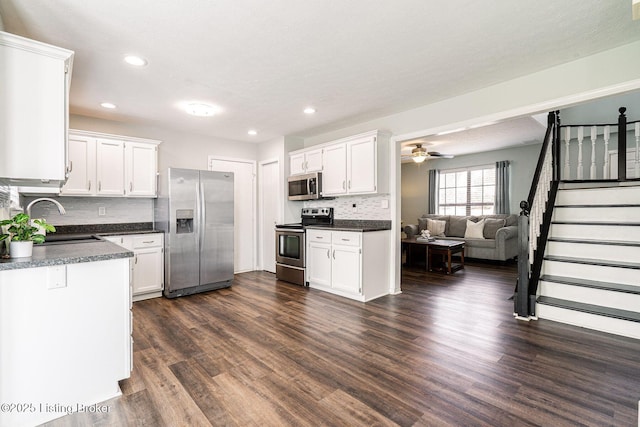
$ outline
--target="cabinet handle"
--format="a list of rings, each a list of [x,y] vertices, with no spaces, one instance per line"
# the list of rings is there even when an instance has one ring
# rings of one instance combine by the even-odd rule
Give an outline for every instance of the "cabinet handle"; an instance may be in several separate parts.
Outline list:
[[[151,241],[144,241],[141,243],[145,244],[149,244],[155,242],[153,240]]]
[[[344,238],[340,239],[343,241],[350,241],[350,239]]]
[[[88,183],[88,191],[92,190],[91,189],[91,180],[89,180]]]
[[[129,191],[132,192],[132,182],[130,182],[130,187]]]
[[[335,248],[333,251],[333,258],[335,261]]]
[[[98,191],[101,191],[101,181],[99,181],[98,187]]]
[[[134,261],[135,259],[134,264],[137,264],[138,256],[136,255],[135,254]]]
[[[346,181],[343,180],[342,187],[345,191],[346,189]]]
[[[70,159],[69,164],[70,164],[68,172],[72,172],[73,168],[73,163]]]
[[[331,250],[327,249],[327,258],[330,259],[330,251]]]
[[[323,239],[323,237],[321,236],[316,236],[316,239]]]
[[[349,180],[348,183],[348,187],[350,190],[351,186],[351,180]]]
[[[304,169],[307,170],[308,168],[308,161],[305,161],[304,166],[305,164]]]

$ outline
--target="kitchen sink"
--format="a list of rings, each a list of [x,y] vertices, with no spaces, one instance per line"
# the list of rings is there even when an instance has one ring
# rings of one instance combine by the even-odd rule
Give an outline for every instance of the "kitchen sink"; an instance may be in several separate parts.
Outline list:
[[[46,236],[46,241],[40,245],[48,245],[69,244],[80,243],[101,242],[106,241],[100,237],[96,235],[80,234],[61,234],[59,235],[53,234]]]

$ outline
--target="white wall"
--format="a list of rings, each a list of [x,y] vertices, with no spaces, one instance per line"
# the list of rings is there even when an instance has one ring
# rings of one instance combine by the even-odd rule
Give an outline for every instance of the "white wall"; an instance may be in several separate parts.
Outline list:
[[[165,174],[168,167],[199,169],[204,170],[208,169],[208,155],[258,161],[258,146],[253,143],[240,142],[213,138],[199,135],[173,131],[156,127],[145,126],[76,115],[70,115],[70,128],[76,129],[161,140],[162,142],[159,147],[159,169],[161,176]],[[166,183],[161,178],[159,189],[161,194],[166,190]]]

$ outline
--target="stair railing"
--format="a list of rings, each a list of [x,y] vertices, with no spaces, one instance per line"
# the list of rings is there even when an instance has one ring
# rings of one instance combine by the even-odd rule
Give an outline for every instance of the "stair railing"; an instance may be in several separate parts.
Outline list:
[[[556,194],[560,177],[560,161],[559,127],[560,123],[558,111],[548,113],[548,125],[531,186],[528,199],[520,203],[521,210],[518,222],[519,243],[518,264],[518,279],[514,301],[514,315],[519,319],[529,319],[535,315],[535,297],[545,248]]]
[[[561,179],[567,182],[608,182],[635,181],[640,180],[640,121],[635,121],[628,122],[625,114],[626,108],[621,106],[617,123],[564,125],[560,127],[560,135],[563,147],[563,167]],[[635,145],[627,146],[627,139],[635,137]],[[610,152],[610,142],[614,150]]]

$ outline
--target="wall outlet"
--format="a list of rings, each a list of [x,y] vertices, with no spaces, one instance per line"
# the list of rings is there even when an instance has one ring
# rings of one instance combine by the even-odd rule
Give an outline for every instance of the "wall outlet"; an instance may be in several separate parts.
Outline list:
[[[352,212],[358,212],[357,204],[355,203],[353,203],[352,206]]]
[[[387,199],[383,199],[382,201],[381,199],[381,203],[380,207],[383,209],[388,209],[389,207],[389,200]]]
[[[98,207],[98,215],[101,216],[105,216],[106,214],[106,207],[102,206]]]

